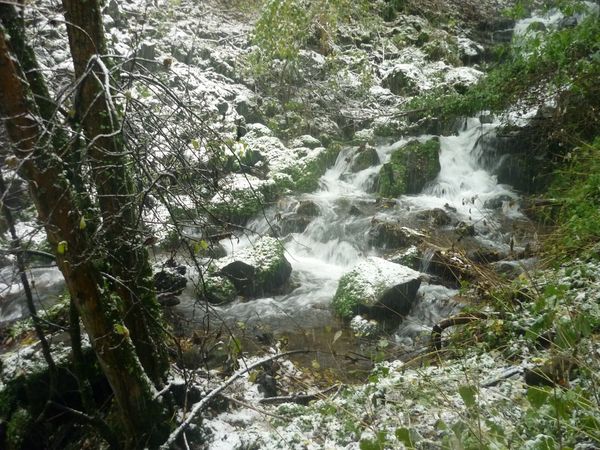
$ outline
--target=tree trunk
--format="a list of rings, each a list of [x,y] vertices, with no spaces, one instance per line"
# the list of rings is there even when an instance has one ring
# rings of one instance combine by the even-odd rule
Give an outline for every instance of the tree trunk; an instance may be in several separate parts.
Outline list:
[[[109,289],[91,256],[95,249],[81,220],[83,216],[77,207],[75,199],[77,195],[68,181],[63,161],[52,149],[50,139],[42,133],[37,109],[18,63],[10,54],[4,28],[0,26],[0,109],[17,158],[13,161],[19,172],[29,183],[31,195],[41,220],[44,224],[50,244],[56,249],[57,263],[66,281],[69,292],[77,308],[101,366],[113,390],[129,446],[137,446],[157,444],[164,438],[165,414],[163,406],[155,398],[156,390],[143,368],[136,354],[136,350],[121,319],[120,306],[121,300]]]
[[[121,122],[116,106],[112,101],[110,89],[111,79],[99,3],[95,0],[63,0],[70,46],[75,68],[75,74],[80,83],[76,104],[76,112],[89,142],[88,152],[102,217],[103,246],[111,251],[106,260],[115,279],[112,288],[123,301],[124,317],[139,358],[151,379],[158,385],[163,381],[168,367],[168,360],[164,343],[165,339],[159,306],[155,294],[151,269],[138,224],[140,199],[131,175],[132,160],[128,158],[120,126]]]

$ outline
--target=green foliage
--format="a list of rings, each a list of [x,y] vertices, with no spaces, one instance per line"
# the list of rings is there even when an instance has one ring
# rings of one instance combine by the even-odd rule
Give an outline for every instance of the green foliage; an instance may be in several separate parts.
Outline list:
[[[600,21],[592,14],[575,27],[528,34],[526,38],[515,41],[514,46],[503,50],[498,65],[492,68],[484,78],[464,95],[454,93],[436,92],[412,102],[409,109],[425,109],[447,117],[454,115],[472,115],[478,111],[487,110],[502,112],[508,107],[515,106],[525,109],[542,104],[548,96],[556,94],[562,104],[575,106],[578,113],[568,119],[568,123],[575,128],[597,129],[598,117],[594,109],[600,99],[600,87],[596,81],[600,76]],[[592,119],[592,124],[585,122]]]
[[[585,256],[598,255],[597,245],[600,241],[600,136],[590,144],[584,144],[575,148],[565,156],[566,162],[563,168],[558,171],[549,192],[549,197],[559,199],[562,205],[557,215],[558,228],[551,238],[547,247],[556,259],[561,260],[572,255]]]

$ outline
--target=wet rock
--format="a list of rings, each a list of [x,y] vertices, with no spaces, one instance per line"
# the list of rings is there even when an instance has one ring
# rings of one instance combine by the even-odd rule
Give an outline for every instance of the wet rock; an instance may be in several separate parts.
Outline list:
[[[285,285],[291,273],[292,268],[284,255],[284,248],[277,239],[270,237],[263,237],[251,247],[241,250],[236,254],[218,261],[219,274],[228,277],[240,294],[246,297],[255,297],[280,292]]]
[[[349,210],[348,213],[350,216],[359,217],[363,215],[363,213],[359,208],[354,205],[352,205]]]
[[[320,216],[321,212],[319,206],[315,202],[308,200],[304,200],[299,203],[296,209],[296,214],[303,216],[310,217],[316,217]]]
[[[439,155],[440,146],[439,139],[435,138],[423,143],[416,141],[412,141],[392,154],[389,162],[384,164],[379,174],[379,182],[378,191],[380,195],[387,197],[397,197],[404,194],[414,194],[419,193],[428,182],[434,180],[440,170]]]
[[[451,217],[449,216],[447,212],[440,208],[436,208],[434,209],[420,212],[415,216],[419,220],[427,221],[436,226],[444,226],[449,225],[452,221]]]
[[[198,289],[198,293],[199,297],[213,304],[226,304],[236,299],[238,293],[236,287],[228,278],[221,276],[211,274],[204,277],[203,281],[199,282]]]
[[[185,275],[186,271],[185,265],[174,268],[165,268],[153,275],[154,283],[157,293],[167,293],[175,295],[179,295],[186,287],[188,281]]]
[[[560,19],[560,20],[557,25],[559,30],[560,29],[569,28],[573,28],[577,26],[578,22],[578,20],[576,16],[567,16]]]
[[[413,245],[406,249],[393,254],[386,258],[388,261],[406,266],[416,270],[420,269],[421,263],[421,254],[417,246]]]
[[[514,201],[513,197],[506,195],[501,195],[485,201],[483,206],[487,209],[498,210],[502,209],[505,203],[512,204]]]
[[[287,235],[291,233],[301,233],[305,231],[305,230],[312,220],[311,216],[304,216],[293,213],[282,217],[277,225],[278,236],[282,237]]]
[[[397,223],[389,222],[374,221],[368,233],[368,242],[370,246],[382,249],[394,249],[403,248],[420,243],[424,237],[424,235],[410,228],[404,227]]]
[[[369,257],[343,276],[340,281],[332,303],[335,312],[343,318],[350,319],[358,314],[368,318],[398,321],[409,312],[415,301],[417,291],[421,282],[419,273],[407,267],[387,261],[377,257]]]
[[[366,169],[373,166],[380,164],[380,160],[376,150],[373,146],[366,144],[359,146],[358,151],[354,157],[350,168],[351,172],[355,173]]]

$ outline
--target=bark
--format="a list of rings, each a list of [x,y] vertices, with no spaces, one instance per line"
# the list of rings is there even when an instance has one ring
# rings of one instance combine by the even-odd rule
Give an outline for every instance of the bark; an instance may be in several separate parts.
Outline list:
[[[156,391],[137,357],[135,348],[122,323],[119,308],[120,299],[110,292],[94,261],[90,257],[94,249],[86,230],[80,227],[82,215],[75,200],[76,195],[67,179],[63,161],[53,152],[50,143],[44,138],[39,124],[38,113],[23,74],[15,58],[10,54],[4,28],[0,26],[0,107],[8,134],[18,160],[19,173],[29,182],[31,196],[38,212],[39,218],[44,224],[50,244],[57,250],[60,246],[64,251],[56,251],[57,264],[64,276],[71,297],[77,308],[103,371],[112,388],[119,408],[124,432],[130,446],[140,446],[161,438],[162,432],[156,428],[164,414],[162,405],[154,399]]]
[[[109,66],[99,4],[96,0],[63,0],[69,40],[76,76],[80,83],[76,103],[76,112],[89,143],[88,151],[95,185],[97,190],[102,219],[104,247],[111,250],[108,260],[112,274],[115,278],[112,288],[122,300],[126,323],[142,364],[155,384],[161,384],[169,368],[159,307],[155,294],[151,269],[141,233],[137,226],[140,199],[131,174],[131,160],[127,155],[121,130],[119,113],[111,98]]]

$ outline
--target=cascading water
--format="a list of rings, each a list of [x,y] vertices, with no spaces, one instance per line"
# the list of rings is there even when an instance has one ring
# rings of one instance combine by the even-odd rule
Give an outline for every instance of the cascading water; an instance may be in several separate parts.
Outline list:
[[[374,179],[393,152],[406,144],[409,140],[404,139],[389,145],[381,145],[376,149],[381,163],[355,173],[349,171],[358,148],[346,148],[340,153],[334,166],[327,171],[320,181],[320,189],[314,193],[286,198],[276,207],[266,212],[267,221],[264,217],[257,218],[246,226],[254,232],[236,241],[226,241],[230,255],[252,244],[258,237],[271,233],[270,224],[277,224],[278,220],[292,213],[296,205],[302,201],[310,201],[317,205],[320,212],[301,233],[292,233],[282,238],[286,249],[286,256],[293,268],[291,285],[296,286],[289,294],[240,302],[214,308],[214,314],[222,320],[265,326],[276,332],[291,332],[330,326],[335,321],[329,308],[340,277],[362,259],[382,252],[369,246],[367,237],[374,218],[383,218],[409,226],[414,224],[414,217],[418,212],[439,208],[445,209],[455,220],[472,223],[480,229],[481,240],[499,246],[507,244],[496,241],[503,236],[499,225],[503,218],[520,216],[514,206],[495,213],[486,208],[486,202],[499,198],[517,199],[517,195],[507,187],[497,183],[496,178],[479,165],[482,148],[482,135],[493,133],[497,123],[482,124],[478,119],[468,119],[457,136],[440,137],[441,150],[439,155],[441,170],[437,178],[418,195],[401,197],[384,208],[379,205],[376,194],[371,193]],[[397,341],[409,346],[414,344],[413,339],[424,331],[430,331],[432,324],[456,311],[457,305],[451,299],[458,291],[437,285],[423,283],[419,291],[419,302],[397,331]],[[186,308],[192,307],[193,299],[189,297]],[[421,141],[432,137],[422,136]]]

